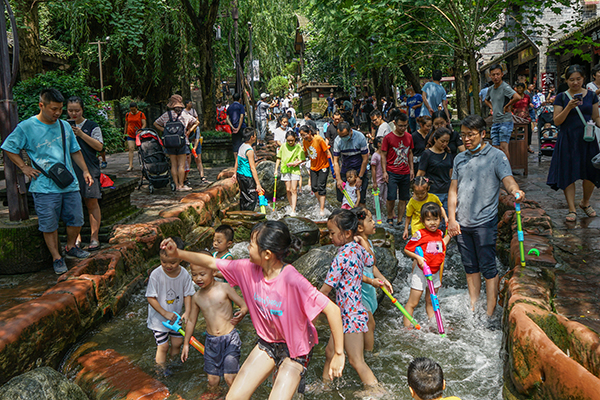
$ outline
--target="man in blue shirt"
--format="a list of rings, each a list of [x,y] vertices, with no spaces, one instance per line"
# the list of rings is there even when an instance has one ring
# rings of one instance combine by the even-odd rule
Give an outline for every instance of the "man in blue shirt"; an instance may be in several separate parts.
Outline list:
[[[233,96],[233,103],[228,107],[227,112],[227,123],[231,126],[232,130],[232,146],[235,158],[237,158],[237,154],[239,147],[243,144],[242,135],[243,131],[246,126],[244,121],[245,113],[245,108],[240,102],[241,97],[239,93],[235,93]]]
[[[368,145],[365,137],[361,132],[351,129],[350,124],[345,121],[337,125],[337,136],[333,143],[333,163],[336,176],[336,193],[338,201],[342,203],[343,197],[342,190],[344,186],[346,171],[351,170],[359,171],[356,186],[361,188],[360,204],[364,206],[366,195],[366,191],[368,184],[368,177],[367,170],[369,155]]]
[[[441,85],[442,73],[439,69],[432,72],[432,81],[425,84],[422,89],[422,95],[425,108],[421,107],[421,116],[431,116],[436,111],[438,111],[438,107],[441,105],[447,117],[447,120],[450,121],[450,116],[448,110],[448,103],[445,89]]]
[[[73,160],[83,172],[83,178],[90,187],[93,182],[72,129],[70,125],[59,119],[62,113],[64,98],[57,89],[44,89],[40,95],[39,103],[40,113],[18,124],[14,131],[7,137],[1,147],[10,159],[31,181],[29,189],[33,196],[40,231],[42,231],[47,246],[53,258],[53,266],[56,273],[61,274],[68,270],[59,250],[58,227],[59,219],[63,220],[67,227],[67,242],[65,248],[66,255],[79,258],[87,258],[91,254],[80,249],[75,243],[84,222],[80,189],[72,164]],[[51,179],[37,169],[27,165],[19,155],[21,150],[25,150],[31,160],[46,172],[55,164],[64,162],[67,169],[73,176],[73,182],[65,188],[61,188]],[[65,135],[65,147],[63,143],[63,130]]]

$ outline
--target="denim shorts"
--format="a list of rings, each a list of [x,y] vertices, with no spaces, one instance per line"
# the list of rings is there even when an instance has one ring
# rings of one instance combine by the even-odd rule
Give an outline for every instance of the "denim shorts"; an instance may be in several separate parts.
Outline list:
[[[301,380],[298,387],[298,393],[304,394],[305,390],[305,374],[312,355],[312,350],[306,355],[294,358],[290,358],[289,350],[286,343],[271,343],[259,338],[257,344],[260,350],[265,351],[269,357],[273,359],[277,368],[281,365],[286,358],[288,358],[300,364],[303,368],[301,375]]]
[[[490,134],[493,146],[499,146],[502,141],[508,143],[514,128],[514,122],[510,122],[498,123],[494,123],[491,128]]]
[[[467,274],[481,273],[485,279],[492,279],[498,275],[496,264],[496,248],[498,217],[493,220],[478,227],[461,227],[461,234],[456,237],[459,250],[464,267]]]
[[[186,142],[186,144],[178,148],[171,148],[165,147],[166,153],[166,154],[171,155],[186,155],[191,153],[191,151],[189,147]]]
[[[47,233],[52,233],[58,229],[59,221],[61,218],[67,226],[74,227],[81,227],[84,223],[82,201],[81,195],[79,190],[73,192],[59,193],[38,193],[32,192],[34,200],[35,210],[38,217],[39,231]]]
[[[410,175],[402,175],[388,172],[388,176],[387,201],[395,201],[396,199],[406,201],[410,200]]]
[[[221,377],[227,374],[237,374],[239,370],[239,364],[241,344],[241,340],[237,329],[233,329],[230,333],[220,336],[214,336],[206,334],[205,344],[204,365],[204,370],[207,374]]]

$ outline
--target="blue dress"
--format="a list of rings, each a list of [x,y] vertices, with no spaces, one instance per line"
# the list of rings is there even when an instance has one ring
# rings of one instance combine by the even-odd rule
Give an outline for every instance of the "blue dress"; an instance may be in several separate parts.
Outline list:
[[[572,109],[565,120],[559,127],[559,132],[557,142],[555,146],[547,179],[547,184],[554,190],[560,189],[564,190],[571,184],[579,180],[590,180],[596,187],[600,187],[600,171],[592,165],[591,159],[600,152],[599,146],[596,140],[589,142],[584,141],[583,136],[585,127],[576,109]],[[593,105],[599,101],[592,91],[588,91],[583,100],[583,104],[578,106],[587,122],[591,118]],[[564,92],[556,96],[554,104],[564,108],[569,103],[569,99]]]

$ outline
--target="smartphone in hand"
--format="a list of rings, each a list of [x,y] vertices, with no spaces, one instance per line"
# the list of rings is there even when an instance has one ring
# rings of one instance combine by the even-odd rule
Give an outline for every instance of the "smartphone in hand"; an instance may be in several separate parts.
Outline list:
[[[66,121],[73,127],[77,126],[76,125],[76,124],[75,120],[70,119]]]
[[[572,97],[575,99],[579,102],[580,106],[583,102],[583,94],[581,93],[577,93],[579,94],[576,94]]]

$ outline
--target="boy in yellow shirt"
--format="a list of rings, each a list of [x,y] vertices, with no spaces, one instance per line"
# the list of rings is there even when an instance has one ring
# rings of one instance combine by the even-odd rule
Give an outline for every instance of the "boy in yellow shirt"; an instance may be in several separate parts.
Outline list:
[[[416,400],[461,400],[457,397],[453,396],[447,397],[443,397],[443,392],[446,385],[441,367],[434,361],[428,358],[422,357],[413,360],[409,365],[407,374],[409,389],[412,397]]]

